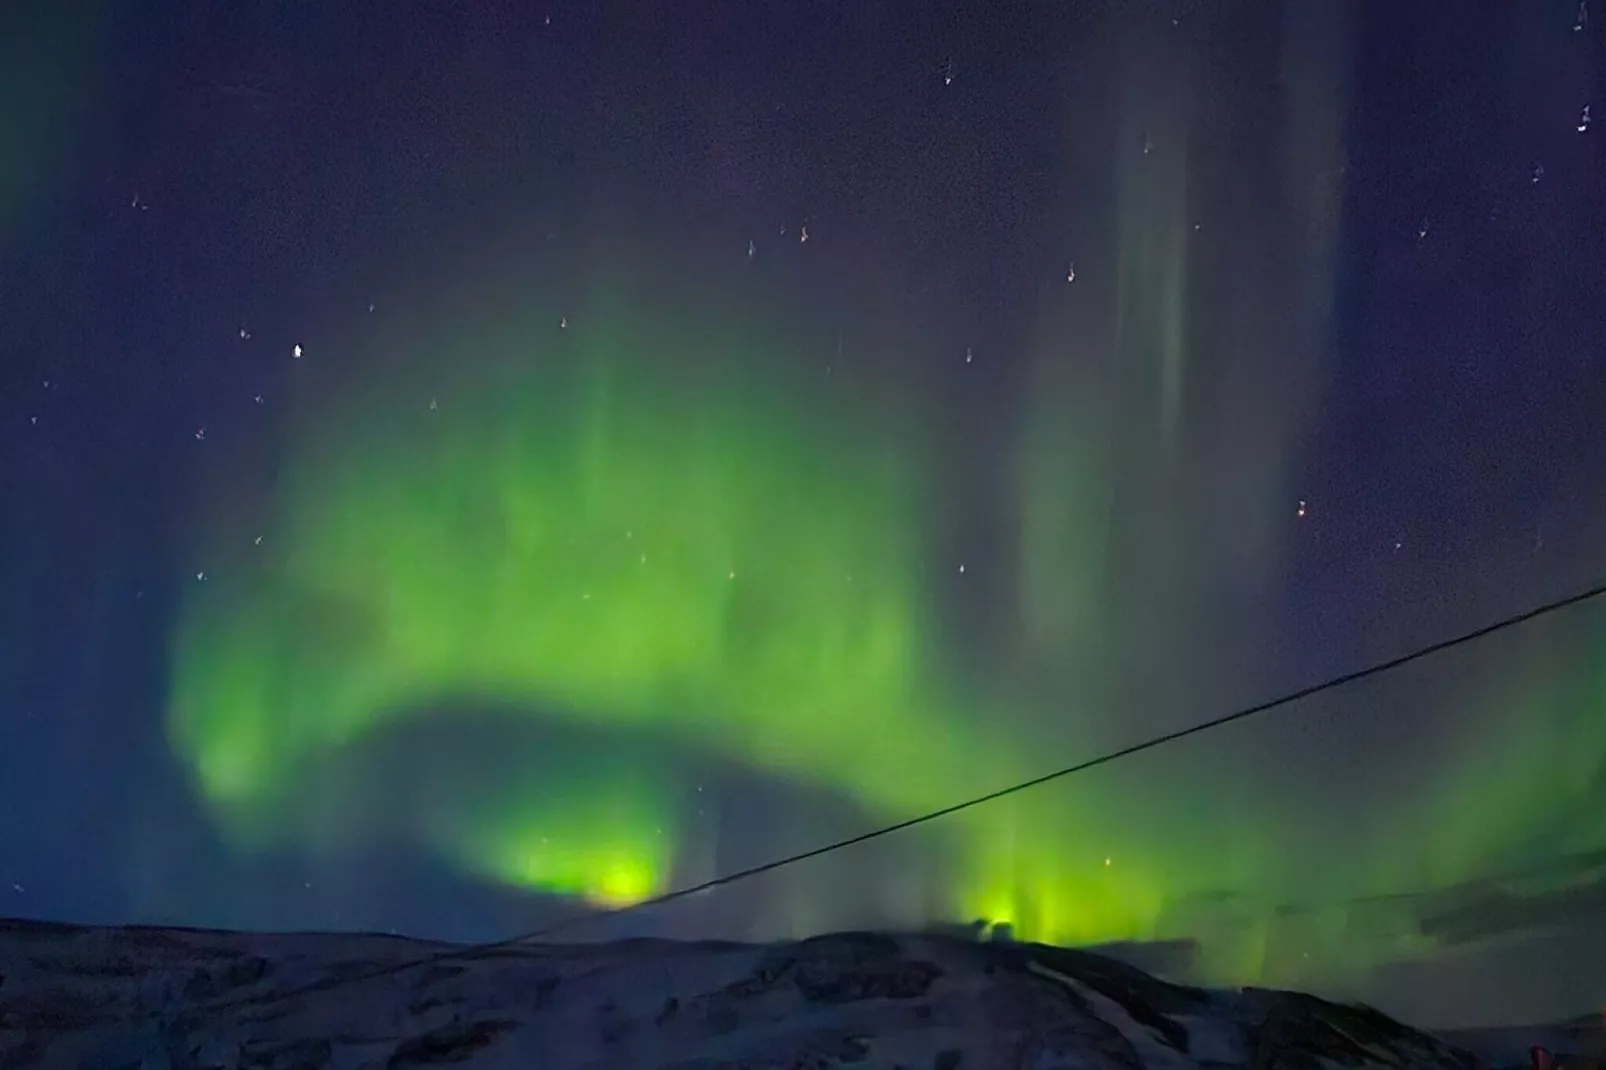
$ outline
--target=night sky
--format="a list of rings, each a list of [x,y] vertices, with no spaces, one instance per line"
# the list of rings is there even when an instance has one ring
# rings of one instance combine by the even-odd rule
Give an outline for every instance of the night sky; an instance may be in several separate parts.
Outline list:
[[[0,914],[104,922],[383,930],[482,940],[620,905],[976,795],[1488,623],[1603,579],[1606,547],[1606,12],[1572,4],[1225,2],[426,3],[6,5],[0,56]],[[1187,976],[1361,996],[1430,1025],[1509,1021],[1606,1005],[1606,609],[1589,606],[1274,714],[670,908],[581,925],[571,934],[776,937],[849,926],[991,919],[1045,941],[1156,943]]]

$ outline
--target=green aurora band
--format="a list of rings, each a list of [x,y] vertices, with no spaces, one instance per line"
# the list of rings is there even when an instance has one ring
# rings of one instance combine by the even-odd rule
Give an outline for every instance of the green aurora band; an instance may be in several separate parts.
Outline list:
[[[735,339],[666,341],[665,331],[617,315],[584,331],[528,328],[473,343],[472,368],[432,407],[405,374],[310,415],[277,476],[272,521],[260,546],[241,529],[216,536],[244,551],[191,587],[176,637],[169,732],[227,830],[243,848],[318,837],[325,813],[305,812],[305,777],[401,720],[463,701],[495,703],[505,716],[564,720],[629,736],[657,735],[739,765],[845,796],[877,819],[900,818],[1043,770],[1028,744],[975,710],[943,660],[924,531],[933,513],[930,464],[908,417],[884,406],[857,412],[797,383],[756,381]],[[678,786],[667,769],[571,760],[539,770],[542,787],[511,791],[502,804],[422,817],[417,834],[441,853],[494,880],[611,903],[634,901],[667,888],[676,867]],[[1161,906],[1161,860],[1131,849],[1132,822],[1109,820],[1093,786],[1073,797],[1058,788],[1053,812],[997,807],[952,822],[956,871],[944,879],[954,916],[988,915],[1058,939],[1150,936]],[[1204,852],[1171,849],[1169,865],[1206,884],[1228,877]],[[1067,838],[1083,845],[1069,862],[1038,846]],[[445,339],[437,352],[466,353],[465,341]]]

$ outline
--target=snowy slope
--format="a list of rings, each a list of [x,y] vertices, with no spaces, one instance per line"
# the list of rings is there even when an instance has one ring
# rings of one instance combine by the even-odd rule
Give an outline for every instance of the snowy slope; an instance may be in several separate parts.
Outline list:
[[[452,1066],[466,1070],[667,1067],[695,1070],[856,1067],[942,1070],[1245,1067],[1308,1068],[1347,1066],[1469,1067],[1470,1057],[1369,1010],[1341,1007],[1306,996],[1257,990],[1213,992],[1177,987],[1098,955],[1032,945],[972,942],[952,935],[845,933],[774,945],[637,941],[589,945],[537,945],[486,953],[380,935],[271,935],[147,928],[94,928],[0,921],[0,1067],[94,1068],[98,1070],[334,1070]]]

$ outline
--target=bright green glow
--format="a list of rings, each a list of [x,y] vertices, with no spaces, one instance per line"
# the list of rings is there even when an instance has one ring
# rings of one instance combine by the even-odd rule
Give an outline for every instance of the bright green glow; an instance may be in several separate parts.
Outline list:
[[[659,783],[644,783],[648,770],[617,769],[605,776],[569,778],[505,801],[507,805],[438,821],[429,836],[442,854],[503,883],[577,897],[609,908],[639,901],[668,887],[677,841],[673,801]]]
[[[1044,848],[1052,839],[1038,834],[1022,845],[979,840],[958,880],[959,902],[969,908],[967,915],[1011,925],[1018,934],[1035,940],[1065,944],[1150,939],[1160,934],[1158,922],[1165,906],[1166,892],[1143,863],[1111,854],[1100,857],[1083,851],[1052,851]],[[997,834],[997,818],[988,818],[989,830]]]

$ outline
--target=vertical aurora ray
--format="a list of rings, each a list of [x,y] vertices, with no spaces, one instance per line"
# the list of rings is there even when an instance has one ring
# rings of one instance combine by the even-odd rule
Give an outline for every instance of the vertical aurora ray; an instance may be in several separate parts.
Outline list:
[[[1173,8],[1139,4],[1121,16],[1107,78],[1120,89],[1108,130],[1116,210],[1092,262],[1110,265],[1107,279],[1083,276],[1049,302],[1016,455],[1020,573],[1015,600],[1027,702],[1100,711],[1047,727],[1057,746],[1082,755],[1128,744],[1161,727],[1180,726],[1219,704],[1250,700],[1271,683],[1228,691],[1216,666],[1266,642],[1254,629],[1286,558],[1287,478],[1302,445],[1303,421],[1331,332],[1333,176],[1341,155],[1342,16],[1305,13],[1288,21],[1280,49],[1289,87],[1284,125],[1266,139],[1254,109],[1274,110],[1244,95],[1240,50],[1216,51],[1195,25],[1179,29]],[[1241,788],[1253,768],[1230,748],[1153,776],[1118,776],[1097,790],[1067,785],[1058,803],[1020,811],[1015,833],[994,843],[990,862],[970,870],[977,910],[1028,919],[1023,931],[1076,940],[1197,936],[1220,941],[1213,968],[1237,979],[1261,977],[1266,917],[1307,893],[1299,864],[1304,805]],[[1059,819],[1096,813],[1097,841],[1079,844]],[[1102,119],[1067,115],[1068,138],[1082,141]],[[1092,933],[1074,906],[1109,899]],[[1242,195],[1248,171],[1258,196]],[[1408,884],[1408,866],[1389,875]]]

